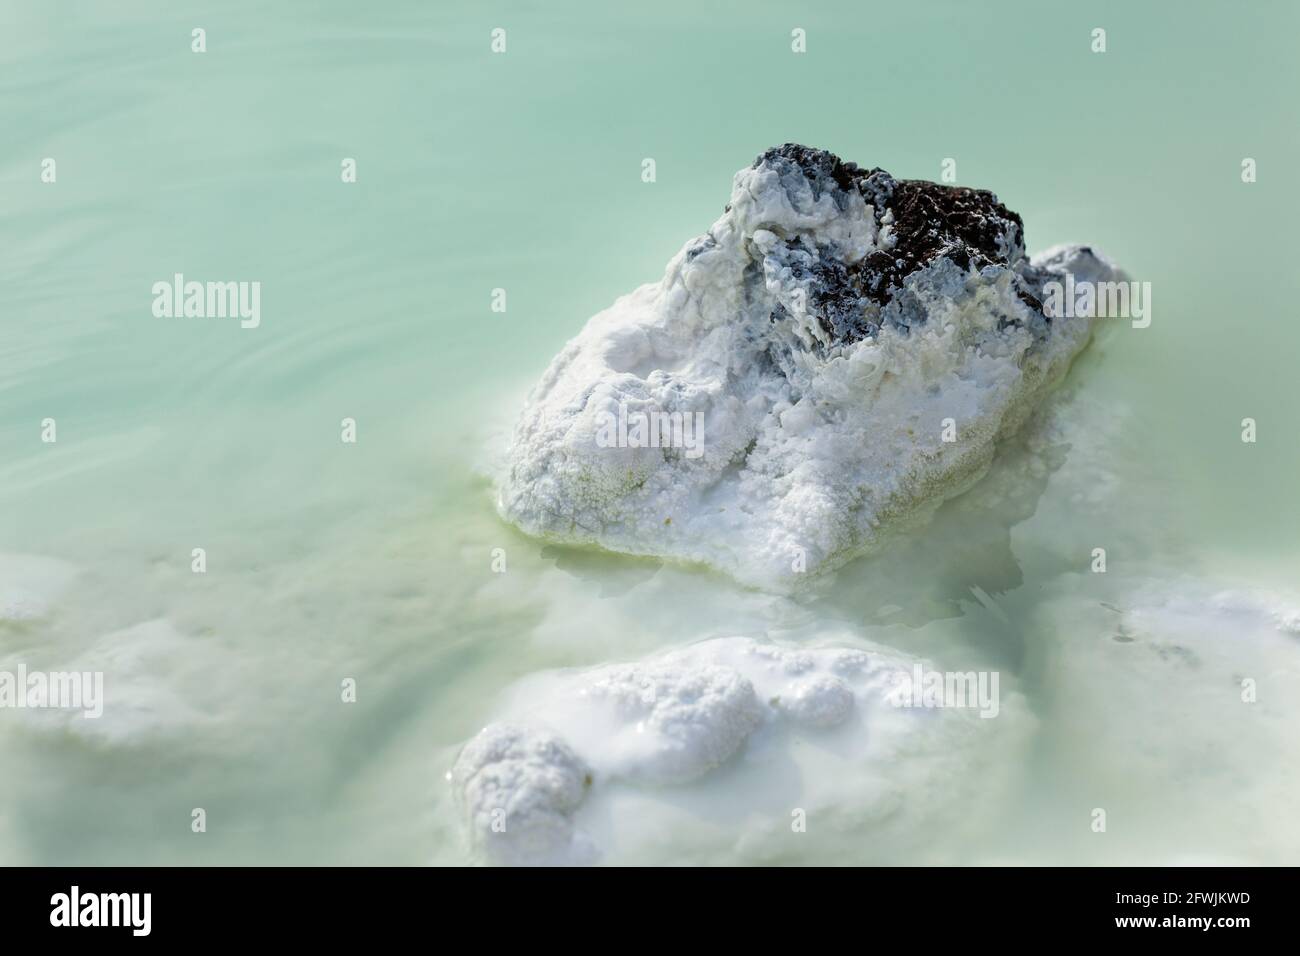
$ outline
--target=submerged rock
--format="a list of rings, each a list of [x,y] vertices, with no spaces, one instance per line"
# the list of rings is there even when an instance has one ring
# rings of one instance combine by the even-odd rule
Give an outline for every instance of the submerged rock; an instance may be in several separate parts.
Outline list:
[[[832,806],[848,803],[851,813],[912,829],[899,815],[900,804],[922,816],[934,811],[932,792],[941,791],[969,813],[970,803],[954,789],[953,779],[968,776],[955,768],[1021,731],[1023,709],[1014,691],[1005,695],[1003,727],[982,719],[977,708],[950,707],[939,710],[902,706],[898,688],[920,661],[877,646],[788,646],[741,636],[706,640],[633,662],[529,675],[509,692],[497,718],[463,747],[448,775],[476,856],[489,863],[620,863],[654,851],[651,845],[683,845],[684,832],[666,838],[667,819],[702,828],[700,846],[735,847],[747,827],[789,827],[791,807],[815,807],[819,825],[831,826]],[[696,822],[683,823],[677,809]]]
[[[692,781],[729,760],[764,717],[751,683],[733,668],[713,665],[688,667],[671,658],[661,663],[613,665],[595,671],[578,693],[581,699],[603,718],[609,731],[605,742],[614,744],[619,758],[608,762],[607,772],[638,782],[652,784],[676,784]]]
[[[821,150],[789,144],[766,152],[736,176],[725,215],[672,259],[661,282],[643,286],[594,317],[555,359],[530,397],[515,431],[499,493],[500,512],[527,532],[557,540],[713,565],[748,584],[785,591],[818,567],[834,566],[881,543],[890,530],[926,515],[944,499],[964,490],[988,468],[997,440],[1017,428],[1089,340],[1093,318],[1047,318],[1042,307],[1043,284],[1066,275],[1101,282],[1120,277],[1113,265],[1086,247],[1060,247],[1030,259],[1025,255],[1022,221],[987,191],[896,179],[881,169],[865,170]]]
[[[546,731],[498,723],[481,731],[463,750],[450,776],[474,848],[490,861],[510,865],[538,865],[584,861],[589,855],[582,834],[574,830],[572,818],[591,784],[591,769],[561,740]]]

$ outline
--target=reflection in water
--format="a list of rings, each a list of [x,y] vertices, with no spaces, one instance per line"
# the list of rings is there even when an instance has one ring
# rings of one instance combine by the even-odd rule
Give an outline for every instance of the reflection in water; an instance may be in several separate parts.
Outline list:
[[[576,547],[567,545],[550,544],[542,547],[541,556],[554,562],[556,568],[580,580],[589,582],[598,588],[599,597],[615,597],[623,595],[654,577],[663,566],[663,562],[652,558],[639,559],[613,555],[600,549]]]

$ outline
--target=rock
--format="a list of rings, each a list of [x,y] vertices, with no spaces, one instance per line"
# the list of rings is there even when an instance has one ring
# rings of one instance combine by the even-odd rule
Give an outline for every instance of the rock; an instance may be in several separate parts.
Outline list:
[[[661,662],[607,666],[592,673],[579,693],[594,705],[593,720],[602,720],[608,728],[607,741],[614,755],[609,762],[611,773],[642,784],[678,784],[691,781],[721,765],[735,753],[763,718],[752,684],[733,668],[708,664],[696,667],[670,658]]]
[[[944,258],[962,270],[996,267],[1012,271],[1017,293],[1029,308],[1041,312],[1042,304],[1032,285],[1012,268],[1024,262],[1023,225],[1020,216],[1004,207],[991,192],[911,180],[896,180],[883,169],[862,170],[824,151],[790,144],[767,151],[755,161],[753,168],[768,166],[781,170],[782,181],[797,190],[801,175],[817,197],[830,189],[865,197],[879,238],[878,248],[856,261],[844,261],[834,256],[808,256],[800,238],[788,243],[786,258],[796,276],[811,275],[810,306],[832,340],[849,343],[876,333],[882,321],[907,329],[912,319],[924,320],[925,314],[890,305],[904,294],[906,277]]]
[[[571,818],[592,783],[592,770],[562,740],[544,730],[497,723],[484,729],[464,747],[451,772],[451,780],[474,848],[491,862],[513,865],[546,865],[587,861],[589,853]]]
[[[1047,318],[1042,307],[1043,285],[1068,273],[1097,282],[1120,277],[1114,266],[1087,247],[1059,247],[1032,259],[1025,256],[1022,221],[990,192],[897,179],[880,169],[865,170],[820,150],[789,144],[766,152],[736,176],[725,215],[672,259],[661,282],[642,286],[594,317],[553,361],[522,410],[499,482],[498,510],[525,531],[554,540],[711,565],[750,585],[787,592],[817,569],[832,568],[885,542],[890,532],[924,518],[945,499],[967,489],[988,468],[997,442],[1020,426],[1091,338],[1092,317]]]
[[[898,801],[930,805],[938,788],[950,797],[954,762],[970,759],[970,747],[993,743],[1003,727],[1017,735],[1022,707],[1013,692],[1003,701],[1009,718],[985,722],[974,709],[950,708],[942,713],[896,706],[895,691],[916,661],[878,646],[791,646],[743,637],[713,638],[633,662],[529,675],[510,692],[492,724],[465,746],[449,775],[475,850],[493,864],[621,862],[666,839],[654,822],[710,793],[728,811],[709,840],[735,840],[732,820],[756,816],[788,823],[790,806],[826,806],[849,799],[854,814],[892,818]],[[955,797],[965,814],[969,808],[964,797]],[[933,774],[947,782],[936,789]]]
[[[852,691],[844,681],[837,677],[829,675],[814,675],[814,676],[794,682],[783,696],[777,698],[776,706],[796,722],[812,727],[821,728],[836,726],[844,721],[852,710],[854,699]]]

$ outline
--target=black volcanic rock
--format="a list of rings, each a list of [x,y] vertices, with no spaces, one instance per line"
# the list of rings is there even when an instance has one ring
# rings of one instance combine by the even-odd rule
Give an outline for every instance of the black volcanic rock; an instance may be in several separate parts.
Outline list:
[[[817,199],[825,192],[842,195],[856,190],[872,209],[877,227],[887,231],[892,241],[855,263],[822,256],[804,269],[813,275],[811,308],[820,316],[823,328],[838,342],[852,342],[875,332],[883,322],[907,329],[917,317],[916,310],[887,308],[901,295],[906,278],[944,258],[963,272],[994,266],[1015,271],[1016,294],[1029,309],[1041,313],[1039,292],[1023,273],[1026,268],[1022,217],[1005,207],[991,191],[938,184],[922,180],[898,180],[881,168],[865,170],[826,151],[790,143],[764,151],[751,167],[767,166],[781,171],[782,178],[803,177]],[[1005,324],[1019,324],[1020,318],[1008,316]]]

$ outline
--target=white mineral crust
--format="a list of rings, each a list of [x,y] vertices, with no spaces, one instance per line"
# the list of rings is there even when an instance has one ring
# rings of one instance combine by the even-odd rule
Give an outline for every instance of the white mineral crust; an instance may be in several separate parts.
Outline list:
[[[926,516],[942,501],[966,489],[986,470],[999,438],[1014,431],[1089,341],[1095,319],[1045,317],[1024,300],[1054,276],[1105,282],[1121,276],[1109,262],[1084,246],[1056,247],[1029,260],[1022,250],[1018,221],[998,219],[997,261],[972,262],[938,254],[906,274],[883,303],[863,296],[850,277],[874,253],[901,254],[908,241],[891,209],[874,210],[869,189],[849,188],[778,150],[735,175],[730,205],[705,235],[689,242],[669,263],[662,281],[642,286],[594,317],[552,362],[521,412],[498,486],[502,516],[532,534],[560,541],[711,565],[750,585],[785,591],[818,567],[832,567],[881,544],[890,530]],[[680,413],[702,425],[702,435],[681,430],[677,447],[632,447],[649,433],[611,436],[611,423],[653,413]]]

